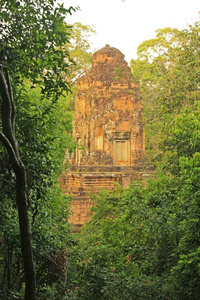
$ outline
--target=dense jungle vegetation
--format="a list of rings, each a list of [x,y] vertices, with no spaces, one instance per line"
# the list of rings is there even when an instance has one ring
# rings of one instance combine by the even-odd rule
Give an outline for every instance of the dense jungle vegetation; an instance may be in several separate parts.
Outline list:
[[[148,179],[145,183],[140,180],[131,184],[129,188],[123,189],[118,184],[113,192],[103,190],[97,195],[93,195],[94,207],[95,212],[80,234],[72,235],[71,227],[68,222],[70,198],[62,194],[59,185],[59,177],[68,164],[65,158],[66,148],[71,153],[76,147],[72,135],[72,126],[74,98],[77,88],[77,78],[90,68],[92,59],[88,37],[95,32],[94,28],[77,23],[72,25],[66,25],[66,15],[74,12],[76,8],[65,9],[63,5],[57,5],[55,0],[15,0],[9,1],[1,0],[0,22],[0,168],[0,298],[4,300],[21,299],[31,300],[36,299],[83,299],[87,300],[142,299],[198,300],[200,293],[199,281],[200,277],[200,20],[182,30],[167,28],[157,31],[154,39],[143,42],[138,48],[138,58],[130,62],[134,78],[140,85],[146,122],[146,150],[148,163],[155,165],[157,170],[154,177]]]

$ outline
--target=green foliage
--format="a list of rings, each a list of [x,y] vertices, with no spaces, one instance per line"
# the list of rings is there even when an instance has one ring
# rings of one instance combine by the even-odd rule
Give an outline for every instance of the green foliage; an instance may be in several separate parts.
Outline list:
[[[35,259],[38,285],[37,299],[61,297],[64,292],[66,277],[66,265],[67,253],[66,249],[72,242],[71,231],[68,221],[68,208],[70,200],[60,192],[58,180],[63,168],[67,166],[66,149],[70,153],[76,148],[71,135],[73,114],[69,107],[71,95],[68,95],[69,83],[73,83],[84,69],[91,65],[92,54],[88,53],[89,47],[87,39],[87,34],[94,31],[91,27],[75,24],[74,27],[66,25],[64,21],[67,13],[71,13],[75,9],[71,7],[67,10],[61,5],[56,4],[56,1],[50,1],[36,0],[32,1],[1,1],[1,27],[0,31],[1,39],[0,49],[1,53],[1,67],[6,68],[11,76],[16,112],[16,134],[21,158],[26,166],[27,174],[27,184],[29,203],[29,213],[32,229],[33,250]],[[1,195],[1,234],[0,238],[2,246],[0,253],[1,260],[5,262],[0,269],[1,276],[0,287],[3,297],[7,297],[10,293],[17,298],[23,293],[24,272],[20,250],[20,243],[17,210],[15,202],[15,177],[11,168],[7,154],[0,148],[1,154],[0,175],[2,180],[0,185]],[[73,92],[78,88],[73,84]],[[70,38],[73,44],[69,45]],[[0,130],[2,125],[0,120]]]
[[[68,109],[64,99],[60,99],[52,106],[51,99],[43,98],[40,88],[31,88],[30,84],[28,83],[20,87],[16,100],[17,120],[16,118],[17,130],[17,136],[19,144],[20,154],[27,168],[28,182],[30,219],[32,227],[32,239],[37,275],[39,294],[45,285],[49,290],[52,284],[57,286],[57,292],[63,293],[63,283],[65,276],[65,265],[67,255],[65,251],[66,247],[71,244],[72,239],[70,226],[68,225],[69,205],[70,199],[65,197],[61,192],[58,185],[58,179],[63,169],[63,162],[66,154],[66,150],[73,151],[75,145],[71,136],[72,126],[72,114]],[[1,239],[0,255],[2,263],[0,270],[0,288],[2,295],[8,295],[12,292],[16,291],[16,298],[18,292],[23,290],[24,275],[22,259],[20,251],[20,239],[18,221],[17,208],[15,202],[15,177],[11,169],[8,157],[2,148],[0,169],[1,177],[0,185],[1,195],[0,199],[1,229],[0,241]]]
[[[47,175],[45,170],[59,174],[63,166],[63,158],[65,155],[67,149],[71,152],[74,150],[75,146],[72,135],[71,137],[73,115],[71,111],[68,110],[67,104],[64,98],[60,98],[52,107],[52,98],[44,98],[39,87],[32,89],[29,84],[27,84],[21,88],[19,102],[17,100],[17,131],[20,151],[24,161],[26,162],[31,176],[35,174],[41,177],[42,172]],[[39,175],[37,171],[37,167],[41,169],[42,166],[42,171]],[[27,132],[27,128],[29,128],[29,132]],[[35,168],[35,172],[31,170]]]
[[[69,208],[70,198],[63,195],[60,190],[58,183],[58,179],[63,169],[63,162],[66,154],[66,150],[73,151],[75,145],[71,136],[72,126],[72,114],[69,110],[63,98],[59,99],[53,106],[51,100],[42,96],[40,88],[31,88],[30,82],[20,87],[16,100],[17,120],[16,118],[17,130],[17,136],[19,144],[20,154],[27,168],[29,199],[29,213],[32,229],[32,234],[33,250],[35,259],[38,285],[38,298],[44,294],[44,290],[56,289],[56,293],[64,293],[63,281],[65,281],[66,271],[66,263],[67,255],[66,248],[73,242],[71,234],[71,229],[68,222]],[[22,259],[20,251],[20,241],[17,210],[15,202],[15,177],[11,169],[7,155],[2,151],[0,169],[1,178],[0,185],[1,194],[0,209],[1,219],[0,223],[1,229],[1,236],[0,259],[3,261],[0,269],[0,288],[2,295],[7,295],[12,291],[17,293],[23,290],[24,275]]]
[[[161,144],[162,148],[166,153],[165,158],[166,162],[164,168],[169,170],[175,174],[179,172],[181,168],[181,166],[179,158],[186,157],[190,158],[194,156],[196,152],[200,152],[200,142],[199,138],[200,134],[200,103],[196,102],[193,108],[186,108],[184,112],[176,117],[174,119],[171,123],[169,130],[169,134],[166,138]]]
[[[73,24],[72,24],[70,40],[70,44],[66,44],[66,48],[67,48],[70,54],[70,57],[75,61],[75,65],[73,65],[73,67],[69,75],[72,80],[73,81],[84,74],[90,70],[92,63],[92,56],[91,49],[90,51],[91,46],[89,42],[91,35],[96,33],[94,26],[84,25],[80,23],[75,23]]]
[[[70,58],[73,60],[74,64],[70,65],[70,71],[67,75],[67,81],[70,83],[71,93],[63,96],[69,101],[70,108],[74,110],[75,98],[78,88],[78,79],[90,70],[92,65],[92,54],[90,48],[91,46],[89,42],[89,39],[91,35],[96,33],[94,26],[84,25],[80,23],[75,23],[71,25],[70,34],[70,43],[65,44],[65,50],[70,54]]]
[[[25,165],[24,174],[28,182],[23,181],[25,187],[18,199],[20,204],[27,205],[23,199],[28,200],[30,222],[32,227],[33,251],[35,256],[38,285],[38,297],[45,289],[55,291],[56,285],[58,294],[64,292],[60,281],[65,277],[66,245],[71,243],[70,227],[67,221],[69,200],[59,190],[58,179],[62,171],[66,150],[73,151],[74,144],[70,135],[72,128],[72,114],[68,110],[66,103],[60,97],[62,93],[70,90],[68,81],[64,79],[70,67],[73,63],[65,46],[69,41],[71,26],[67,26],[65,22],[66,15],[75,10],[71,7],[66,10],[63,5],[54,0],[6,1],[0,0],[1,7],[0,18],[0,58],[1,80],[1,97],[2,111],[0,124],[1,136],[6,139],[14,149],[17,160],[20,166]],[[21,297],[24,292],[24,285],[29,286],[30,290],[26,289],[26,296],[35,298],[34,269],[33,265],[31,239],[27,240],[22,246],[29,246],[20,253],[20,239],[24,241],[22,233],[19,234],[17,209],[15,199],[15,188],[16,180],[7,155],[1,147],[1,180],[0,184],[1,198],[0,204],[1,208],[1,241],[0,256],[3,263],[0,267],[1,280],[0,285],[1,296],[5,299],[15,297]],[[30,254],[28,263],[31,267],[27,275],[28,268],[24,268],[21,255],[25,258],[25,254]],[[25,224],[22,220],[28,219],[26,208],[19,216],[19,224]],[[29,239],[29,222],[26,221],[25,232]],[[32,282],[27,285],[28,278],[33,278]]]
[[[68,52],[64,50],[64,46],[69,40],[69,33],[64,22],[66,15],[74,10],[72,7],[65,9],[62,3],[60,6],[55,0],[42,0],[20,1],[22,0],[7,1],[1,0],[0,37],[1,35],[0,51],[1,55],[0,59],[5,68],[8,68],[14,82],[17,83],[23,78],[30,79],[33,84],[38,83],[42,88],[43,93],[47,93],[47,95],[54,94],[54,97],[58,97],[62,89],[69,90],[68,86],[62,77],[62,72],[67,72],[70,64],[69,56]]]
[[[143,42],[138,48],[138,58],[135,60],[131,60],[131,66],[134,77],[140,84],[143,102],[143,106],[146,120],[146,142],[147,156],[152,162],[161,157],[162,152],[159,148],[159,144],[168,133],[168,128],[170,128],[170,123],[174,116],[178,114],[186,107],[193,107],[194,102],[200,99],[199,86],[199,66],[200,58],[198,49],[199,47],[200,22],[198,21],[184,30],[180,30],[168,28],[161,29],[156,31],[156,38]]]
[[[114,191],[100,191],[98,195],[91,197],[95,205],[92,210],[93,214],[90,221],[83,228],[79,243],[73,248],[72,264],[75,268],[75,276],[68,268],[72,279],[70,283],[70,292],[75,291],[76,299],[172,299],[177,300],[198,299],[200,292],[198,281],[200,272],[199,264],[200,258],[200,206],[199,202],[200,190],[199,176],[200,172],[200,153],[199,144],[200,138],[199,131],[200,121],[199,117],[200,109],[199,103],[196,103],[193,109],[188,108],[181,114],[176,117],[170,129],[171,134],[164,142],[166,153],[163,164],[163,172],[155,174],[155,178],[151,178],[145,183],[140,180],[132,183],[129,188],[124,190],[118,185]],[[178,167],[178,172],[174,172],[174,166]],[[169,163],[173,169],[168,167]]]

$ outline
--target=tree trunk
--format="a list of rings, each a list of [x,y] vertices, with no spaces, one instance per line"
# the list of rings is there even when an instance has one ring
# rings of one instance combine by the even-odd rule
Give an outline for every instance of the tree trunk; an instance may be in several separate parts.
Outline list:
[[[26,171],[24,166],[22,166],[15,171],[16,177],[16,199],[18,210],[19,224],[20,228],[21,248],[23,258],[25,275],[25,280],[26,284],[25,289],[25,300],[34,300],[36,296],[35,294],[36,286],[35,269],[33,261],[33,257],[32,248],[30,228],[29,224],[28,209],[27,197],[26,186]]]
[[[20,157],[17,143],[14,132],[15,126],[15,110],[14,103],[10,81],[8,72],[0,67],[0,84],[1,106],[1,113],[3,132],[0,132],[0,140],[6,148],[10,158],[11,164],[16,176],[16,199],[18,210],[19,225],[20,229],[21,247],[22,256],[24,265],[25,277],[25,300],[36,300],[36,279],[32,248],[31,236],[29,223],[28,210],[28,200],[26,186],[26,171],[25,167],[22,162]]]

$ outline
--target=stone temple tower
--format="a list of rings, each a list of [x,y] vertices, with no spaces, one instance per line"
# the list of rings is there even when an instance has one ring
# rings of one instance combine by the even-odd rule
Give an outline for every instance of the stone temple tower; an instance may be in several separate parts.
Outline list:
[[[124,55],[117,49],[106,45],[105,47],[94,53],[92,69],[84,76],[79,81],[79,87],[75,102],[75,112],[74,135],[80,146],[84,147],[85,150],[77,149],[74,157],[73,164],[78,165],[91,165],[96,166],[100,165],[107,166],[134,166],[144,157],[145,151],[145,137],[142,117],[141,98],[138,85],[134,82],[130,69],[124,59]]]
[[[147,176],[149,172],[146,168],[144,163],[145,149],[145,137],[141,103],[141,98],[138,84],[134,80],[131,74],[131,71],[124,59],[124,55],[117,49],[108,45],[93,54],[93,64],[91,70],[85,75],[80,78],[78,84],[78,90],[75,101],[74,136],[79,146],[72,157],[70,170],[62,175],[62,186],[64,193],[73,195],[71,221],[77,226],[82,226],[89,218],[89,208],[93,205],[87,192],[97,193],[99,188],[104,188],[110,190],[115,188],[115,181],[126,188],[133,179],[137,179],[138,175]]]

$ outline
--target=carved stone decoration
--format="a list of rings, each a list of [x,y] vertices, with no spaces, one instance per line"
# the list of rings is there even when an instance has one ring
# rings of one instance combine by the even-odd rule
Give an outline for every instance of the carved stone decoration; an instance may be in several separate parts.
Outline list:
[[[106,45],[105,47],[94,53],[92,69],[85,75],[80,78],[78,85],[78,91],[75,101],[75,111],[74,134],[82,150],[77,150],[74,156],[73,165],[134,165],[145,156],[145,142],[144,127],[142,117],[141,98],[138,85],[134,82],[130,69],[124,59],[124,55],[117,49]]]
[[[85,75],[80,78],[78,84],[78,90],[75,101],[74,135],[79,145],[72,157],[70,170],[62,175],[62,187],[65,194],[73,194],[71,222],[78,226],[82,226],[89,218],[89,208],[93,205],[87,192],[97,193],[99,188],[104,188],[110,190],[115,188],[115,181],[124,187],[128,187],[129,183],[139,175],[146,177],[152,171],[147,169],[144,163],[145,151],[145,140],[144,123],[142,117],[141,97],[138,84],[134,81],[129,67],[127,63],[124,59],[124,55],[117,49],[108,45],[94,53],[92,69]]]

